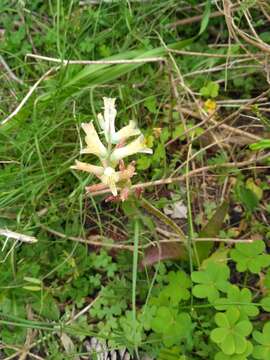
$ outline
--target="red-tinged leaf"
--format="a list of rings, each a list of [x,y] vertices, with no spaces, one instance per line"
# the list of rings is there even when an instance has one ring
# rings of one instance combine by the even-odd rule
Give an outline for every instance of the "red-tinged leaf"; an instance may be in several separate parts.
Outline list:
[[[153,265],[158,262],[166,260],[178,260],[186,257],[186,250],[184,244],[182,244],[178,242],[173,242],[169,243],[162,243],[158,246],[152,246],[146,249],[144,256],[141,262],[141,267],[149,266]]]

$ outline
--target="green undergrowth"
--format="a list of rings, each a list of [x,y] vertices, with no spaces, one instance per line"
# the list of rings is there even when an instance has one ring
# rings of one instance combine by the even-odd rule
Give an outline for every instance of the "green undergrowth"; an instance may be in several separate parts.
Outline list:
[[[234,163],[248,160],[269,148],[269,124],[268,113],[255,106],[250,107],[247,114],[256,119],[263,141],[240,142],[204,149],[213,138],[203,136],[209,124],[194,127],[200,120],[191,116],[183,123],[177,108],[180,96],[186,96],[185,90],[177,97],[172,85],[179,77],[179,68],[187,84],[207,113],[221,101],[253,98],[269,88],[263,73],[252,67],[212,72],[206,70],[222,65],[227,58],[168,55],[165,45],[180,49],[226,55],[226,47],[212,48],[208,46],[217,40],[221,45],[227,42],[228,32],[223,18],[209,19],[210,12],[217,10],[210,1],[203,6],[201,22],[178,28],[169,26],[176,20],[187,16],[189,10],[179,10],[179,1],[130,2],[123,1],[81,6],[78,1],[20,1],[14,6],[5,0],[0,3],[0,28],[5,30],[0,41],[0,53],[22,84],[1,73],[0,106],[1,121],[7,117],[29,91],[30,86],[55,64],[24,57],[29,52],[61,59],[81,60],[136,59],[146,57],[166,56],[167,62],[114,65],[61,65],[44,80],[16,116],[0,128],[0,227],[35,237],[39,240],[31,245],[0,236],[0,342],[7,357],[21,350],[30,337],[30,351],[48,359],[75,359],[86,354],[85,340],[93,336],[107,342],[109,349],[127,348],[135,359],[146,355],[159,360],[179,359],[248,360],[270,358],[270,257],[268,253],[270,237],[269,176],[264,168],[239,169]],[[131,197],[124,203],[105,202],[106,196],[85,195],[85,186],[95,182],[94,177],[69,169],[78,155],[84,140],[80,125],[93,119],[97,127],[96,115],[101,111],[104,96],[117,98],[117,128],[126,125],[130,119],[135,119],[154,155],[136,156],[136,175],[131,179],[134,184],[182,175],[196,167],[213,166],[204,177],[192,177],[188,182],[176,182],[165,186],[145,188],[145,201]],[[186,244],[167,248],[165,261],[157,261],[157,252],[149,253],[150,244],[160,239],[159,227],[178,235],[183,231],[187,238]],[[172,207],[180,202],[186,205],[188,216],[182,220],[159,216],[167,206]],[[106,246],[84,244],[77,240],[100,234]],[[219,110],[214,119],[219,122],[236,109],[234,104]],[[214,243],[192,242],[192,238],[222,238],[223,241]],[[186,6],[193,6],[190,16],[197,14],[196,7],[199,1],[184,1]],[[240,45],[232,44],[232,55],[243,55]],[[233,243],[237,238],[253,240],[249,243]],[[186,106],[195,111],[191,99],[187,96]],[[188,155],[195,155],[193,163],[185,164]],[[259,164],[269,167],[269,156]],[[86,160],[95,164],[95,158],[88,154]],[[134,246],[133,251],[114,245]],[[152,265],[144,268],[144,260]],[[241,8],[236,19],[241,20]],[[269,33],[265,32],[264,39],[269,39]],[[249,74],[243,79],[242,71]],[[196,76],[190,73],[200,71]],[[231,166],[223,167],[229,161]]]

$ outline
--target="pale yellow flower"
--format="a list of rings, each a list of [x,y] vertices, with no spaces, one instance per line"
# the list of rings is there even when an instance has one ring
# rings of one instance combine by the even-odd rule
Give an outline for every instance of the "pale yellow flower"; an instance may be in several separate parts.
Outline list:
[[[112,162],[113,161],[117,162],[122,159],[128,156],[130,156],[137,153],[143,153],[152,154],[152,149],[148,148],[147,148],[145,139],[143,135],[142,135],[127,145],[119,148],[115,148],[112,153],[110,158]]]
[[[116,144],[122,141],[124,141],[130,137],[131,137],[142,134],[141,133],[141,132],[136,126],[136,125],[135,121],[131,120],[128,125],[122,128],[117,132],[116,132],[112,138],[112,143]]]
[[[85,141],[87,145],[87,147],[81,150],[81,154],[93,154],[97,156],[102,160],[103,160],[107,157],[108,153],[107,149],[105,147],[102,143],[96,131],[92,122],[90,123],[82,123],[82,127],[86,134]]]

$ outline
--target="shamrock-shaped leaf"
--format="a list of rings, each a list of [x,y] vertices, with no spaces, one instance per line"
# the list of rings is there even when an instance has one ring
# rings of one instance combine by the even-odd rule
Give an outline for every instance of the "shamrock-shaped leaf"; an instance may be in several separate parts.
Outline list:
[[[243,272],[248,270],[252,273],[259,273],[261,270],[263,268],[270,265],[270,255],[264,253],[265,248],[265,244],[262,240],[258,240],[248,244],[242,243],[237,243],[234,250],[233,248],[230,253],[231,257],[236,263],[236,267],[239,272]]]
[[[167,307],[163,306],[158,309],[155,318],[152,320],[151,325],[152,330],[157,333],[162,335],[163,342],[165,346],[169,347],[179,343],[180,340],[189,337],[192,329],[192,323],[189,314],[185,313],[178,313],[178,311]]]
[[[253,349],[253,346],[250,341],[247,341],[247,348],[245,352],[241,354],[239,354],[227,355],[222,352],[218,352],[215,356],[215,360],[246,360],[248,356],[252,353]]]
[[[267,287],[265,288],[270,289],[270,270],[269,268],[266,272],[265,277],[264,275],[263,283],[264,287]]]
[[[239,354],[243,354],[247,350],[248,344],[246,337],[251,333],[252,329],[252,324],[247,320],[239,320],[240,316],[240,313],[236,307],[231,307],[224,313],[217,313],[215,317],[215,321],[218,326],[219,327],[211,331],[211,340],[216,343],[220,347],[224,354],[228,355]]]
[[[190,297],[190,293],[188,289],[191,285],[191,281],[187,275],[182,271],[175,272],[171,271],[168,274],[168,275],[166,280],[170,283],[162,289],[159,295],[159,300],[161,304],[167,304],[169,299],[169,301],[171,305],[178,305],[181,300],[188,300]]]
[[[261,301],[261,303],[260,301],[262,307],[265,311],[270,312],[270,296],[266,296],[268,297],[264,297]]]
[[[256,331],[253,332],[253,337],[256,342],[260,344],[255,346],[253,352],[253,357],[256,359],[270,360],[270,322],[267,322],[264,326],[262,332]]]
[[[232,307],[236,307],[239,310],[240,314],[248,317],[250,316],[254,316],[258,315],[259,311],[259,310],[256,306],[252,304],[252,295],[249,289],[245,288],[244,287],[241,291],[236,285],[232,285],[228,287],[227,296],[227,298],[220,298],[215,301],[215,308],[218,310],[227,310]]]
[[[211,302],[215,301],[219,296],[219,291],[226,292],[229,284],[228,279],[230,274],[229,269],[226,265],[212,262],[208,262],[205,269],[203,270],[193,272],[191,275],[192,281],[199,284],[194,286],[192,291],[194,296],[201,298],[207,298]]]
[[[219,88],[219,84],[211,81],[209,82],[208,82],[206,86],[202,87],[200,90],[200,94],[205,97],[209,97],[214,98],[218,96]]]

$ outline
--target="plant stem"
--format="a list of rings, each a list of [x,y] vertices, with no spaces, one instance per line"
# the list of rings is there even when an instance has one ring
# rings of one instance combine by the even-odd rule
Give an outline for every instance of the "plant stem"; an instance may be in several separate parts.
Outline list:
[[[138,258],[139,237],[139,220],[135,218],[134,229],[134,244],[133,259],[132,280],[132,309],[133,329],[133,333],[135,352],[137,357],[139,358],[138,353],[138,351],[135,339],[136,339],[136,286],[137,278]]]

